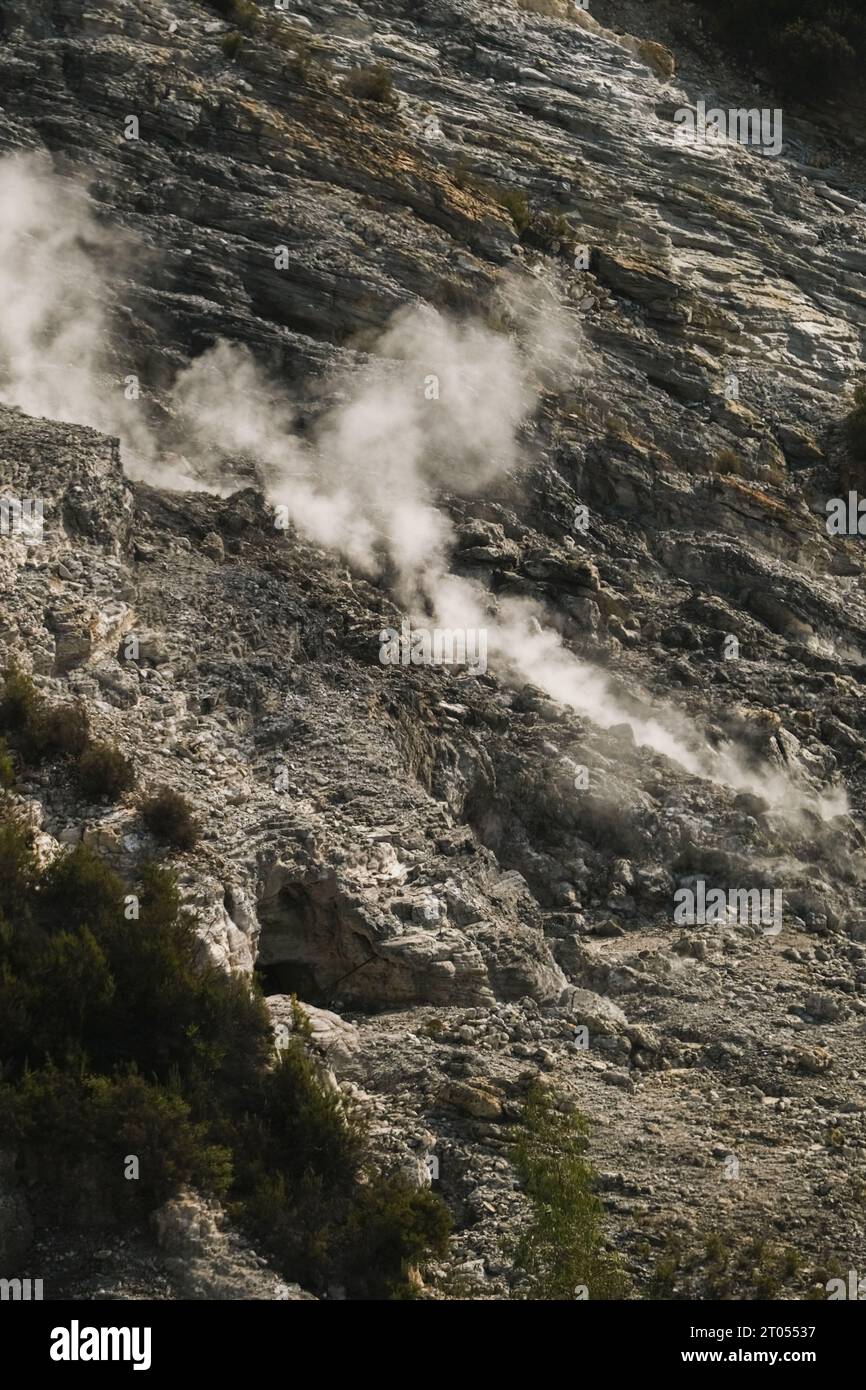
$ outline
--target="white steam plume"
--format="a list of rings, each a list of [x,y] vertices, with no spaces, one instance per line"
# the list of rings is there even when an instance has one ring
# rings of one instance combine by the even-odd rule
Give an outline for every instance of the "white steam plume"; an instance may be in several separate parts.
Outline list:
[[[568,653],[536,604],[509,600],[491,617],[492,600],[476,585],[450,574],[451,523],[435,503],[439,488],[470,495],[520,461],[519,427],[530,417],[540,386],[553,386],[582,369],[583,356],[571,323],[542,284],[526,276],[504,280],[499,309],[515,330],[509,335],[450,321],[427,307],[401,310],[381,336],[375,358],[341,384],[342,403],[330,410],[307,441],[298,438],[291,404],[279,387],[268,381],[245,348],[220,342],[178,375],[169,406],[182,432],[185,462],[170,464],[139,408],[124,399],[122,383],[106,373],[107,310],[111,293],[98,261],[117,254],[116,241],[97,224],[84,193],[51,173],[50,162],[28,154],[0,160],[0,399],[36,415],[90,425],[121,437],[127,470],[165,486],[209,486],[224,493],[244,477],[238,464],[255,462],[273,504],[284,505],[300,530],[315,542],[336,549],[369,574],[387,568],[400,601],[447,628],[486,628],[490,653],[503,677],[535,684],[600,725],[629,724],[637,741],[671,758],[695,775],[759,794],[781,807],[813,806],[826,816],[844,810],[844,793],[819,799],[770,769],[750,770],[733,745],[717,751],[673,708],[640,716],[618,704],[603,673]]]
[[[310,445],[303,445],[291,434],[291,413],[283,402],[267,407],[273,396],[249,357],[223,344],[192,365],[180,380],[178,396],[190,413],[199,447],[227,454],[252,453],[266,466],[271,501],[285,506],[301,531],[319,543],[336,548],[368,573],[389,562],[401,601],[424,611],[445,629],[486,629],[489,653],[503,678],[534,684],[605,729],[620,722],[631,726],[637,742],[669,757],[695,776],[759,795],[772,804],[794,811],[812,807],[825,817],[845,812],[848,803],[842,788],[820,796],[769,767],[751,768],[733,743],[714,749],[673,706],[640,716],[617,701],[604,674],[568,651],[536,602],[505,600],[492,616],[491,596],[476,584],[449,573],[450,524],[434,504],[437,487],[470,494],[518,460],[517,431],[536,401],[529,382],[542,362],[550,380],[581,365],[582,353],[558,316],[524,315],[521,344],[481,327],[452,324],[428,308],[402,310],[378,343],[382,355],[372,372],[345,383],[348,400],[327,414]],[[438,382],[438,399],[426,400],[424,383]],[[544,337],[533,335],[544,324]]]
[[[570,653],[550,625],[543,626],[544,611],[532,600],[510,599],[499,605],[494,624],[487,618],[485,597],[474,585],[456,576],[445,576],[438,590],[439,616],[444,627],[487,627],[489,651],[502,676],[539,686],[554,699],[591,719],[601,729],[624,723],[632,728],[636,742],[668,757],[697,777],[758,795],[777,809],[795,812],[812,809],[825,819],[848,811],[848,799],[843,787],[836,787],[818,794],[768,766],[753,767],[733,742],[714,748],[680,712],[671,706],[657,707],[656,713],[637,716],[617,700],[604,673]]]
[[[456,324],[425,307],[409,307],[398,313],[377,343],[377,360],[343,385],[349,399],[326,415],[307,444],[292,435],[292,411],[263,380],[248,353],[221,342],[179,376],[174,395],[180,413],[188,422],[188,447],[229,460],[242,454],[256,459],[273,503],[285,506],[300,531],[317,542],[341,550],[356,566],[372,574],[387,564],[394,574],[401,599],[408,603],[430,599],[448,564],[451,524],[434,503],[438,488],[472,494],[513,464],[518,457],[517,430],[533,404],[524,361],[511,339],[474,324]]]
[[[0,159],[0,401],[20,406],[27,414],[91,426],[123,438],[129,451],[151,458],[154,445],[134,406],[125,399],[123,382],[106,376],[106,344],[108,337],[105,282],[98,260],[119,255],[118,237],[108,233],[95,221],[85,191],[77,184],[54,176],[49,157],[29,153]]]

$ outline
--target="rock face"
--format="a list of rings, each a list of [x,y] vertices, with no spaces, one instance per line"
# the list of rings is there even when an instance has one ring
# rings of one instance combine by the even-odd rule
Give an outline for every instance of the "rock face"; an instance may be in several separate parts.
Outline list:
[[[183,1193],[159,1209],[153,1217],[158,1243],[167,1267],[174,1277],[176,1296],[183,1299],[208,1300],[264,1299],[286,1301],[297,1301],[311,1298],[294,1285],[280,1281],[237,1237],[222,1229],[222,1215],[218,1207],[194,1193]]]
[[[116,270],[106,392],[135,372],[145,384],[147,417],[170,432],[174,375],[220,336],[242,343],[294,391],[303,425],[322,409],[325,371],[369,367],[369,350],[394,311],[414,301],[488,318],[505,274],[542,286],[582,339],[568,383],[541,391],[520,461],[472,497],[440,496],[455,533],[453,570],[496,596],[534,599],[584,671],[578,693],[496,664],[478,678],[447,667],[383,668],[375,637],[397,612],[388,579],[351,570],[338,553],[276,528],[253,459],[245,485],[182,491],[129,479],[117,440],[94,428],[23,414],[0,360],[0,475],[4,495],[44,500],[42,539],[0,538],[0,653],[32,670],[48,698],[82,697],[97,735],[120,745],[145,785],[169,784],[189,796],[205,828],[198,848],[177,860],[184,895],[199,914],[202,959],[261,977],[277,1026],[301,999],[329,1068],[369,1106],[383,1161],[433,1179],[456,1213],[455,1259],[478,1297],[508,1297],[514,1282],[505,1251],[528,1209],[509,1164],[508,1133],[531,1079],[540,1077],[594,1119],[593,1160],[604,1172],[610,1232],[640,1290],[649,1276],[645,1246],[672,1230],[781,1228],[811,1266],[829,1250],[841,1266],[856,1265],[863,1231],[844,1194],[866,1145],[862,1050],[866,1011],[866,922],[859,899],[864,867],[866,581],[858,540],[827,535],[824,507],[852,462],[840,427],[861,362],[866,303],[862,158],[791,112],[779,159],[738,144],[712,149],[677,144],[673,115],[706,92],[706,55],[681,52],[652,5],[625,19],[548,18],[502,0],[311,0],[233,46],[216,8],[194,0],[0,3],[0,151],[47,151],[60,174],[85,180],[102,223],[140,249]],[[64,776],[45,773],[15,788],[49,855],[83,837],[124,871],[152,848],[133,806],[84,805]],[[200,1199],[189,1193],[161,1214],[160,1239],[186,1297],[297,1297],[258,1282]],[[677,921],[674,894],[706,888],[782,891],[782,921]],[[344,84],[349,70],[381,62],[391,74],[395,103],[354,100]],[[732,79],[719,77],[721,107],[747,105]],[[505,206],[529,199],[522,237]],[[284,244],[289,269],[275,272],[273,250]]]
[[[359,1031],[357,1027],[331,1011],[316,1008],[306,1003],[301,1003],[302,1016],[309,1026],[309,1037],[312,1047],[322,1055],[331,1067],[341,1068],[347,1064],[359,1049]],[[290,1036],[296,1029],[295,1009],[297,1002],[292,996],[270,995],[267,1001],[279,1047],[281,1038]]]

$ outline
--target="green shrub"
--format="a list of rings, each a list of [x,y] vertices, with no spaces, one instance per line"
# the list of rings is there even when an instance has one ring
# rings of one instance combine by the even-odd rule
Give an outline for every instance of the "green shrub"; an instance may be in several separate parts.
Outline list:
[[[246,33],[254,33],[260,26],[264,17],[261,8],[251,0],[210,0],[212,7],[224,18],[233,24],[235,28]]]
[[[288,29],[285,25],[278,23],[269,30],[268,37],[275,45],[290,54],[292,70],[297,77],[303,79],[309,76],[316,63],[321,70],[326,64],[327,60],[323,61],[322,57],[317,53],[317,47],[302,30]]]
[[[591,1301],[621,1299],[628,1293],[628,1283],[615,1257],[604,1248],[602,1220],[604,1208],[594,1191],[594,1176],[584,1157],[588,1143],[588,1121],[578,1114],[562,1114],[545,1091],[535,1086],[527,1098],[514,1151],[515,1166],[534,1209],[531,1221],[517,1248],[516,1265],[528,1275],[532,1299],[572,1300],[579,1286],[586,1286]]]
[[[141,1175],[138,1205],[144,1215],[189,1183],[221,1198],[229,1190],[232,1177],[232,1158],[228,1148],[208,1142],[208,1124],[192,1122],[190,1107],[179,1095],[148,1083],[135,1074],[108,1079],[104,1077],[95,1078],[89,1085],[97,1111],[95,1128],[112,1156],[116,1187],[124,1196],[131,1183],[124,1178],[122,1188],[120,1160],[127,1154],[135,1154],[139,1159]]]
[[[532,217],[526,195],[523,190],[515,188],[494,187],[490,190],[495,201],[508,211],[513,221],[518,234],[525,232],[531,223]]]
[[[746,475],[747,469],[743,459],[734,451],[728,448],[722,448],[714,457],[711,462],[711,471],[723,474],[741,477]]]
[[[187,1183],[226,1199],[230,1210],[288,1277],[320,1290],[339,1281],[361,1296],[398,1296],[409,1291],[409,1270],[446,1239],[448,1216],[437,1199],[376,1175],[369,1153],[364,1119],[307,1051],[309,1030],[299,1005],[289,1047],[277,1054],[266,1006],[247,979],[200,963],[195,918],[183,909],[174,875],[153,864],[144,866],[134,892],[85,844],[66,851],[45,868],[37,861],[29,828],[8,811],[0,819],[0,1134],[14,1142],[35,1209],[53,1221],[137,1221]],[[123,1167],[129,1154],[139,1158],[140,1179],[128,1182]]]
[[[555,242],[574,242],[574,233],[564,214],[549,210],[533,209],[524,190],[516,187],[492,183],[472,173],[462,158],[455,166],[454,179],[458,187],[471,189],[495,202],[509,213],[519,237],[536,246],[546,250]]]
[[[199,827],[193,815],[192,807],[183,795],[169,787],[161,786],[144,801],[141,807],[141,815],[146,828],[157,838],[180,850],[191,850],[198,841]]]
[[[245,37],[240,31],[232,31],[223,36],[221,43],[222,50],[226,57],[233,61],[237,59],[245,43]]]
[[[231,15],[232,22],[240,29],[251,33],[256,31],[262,21],[262,13],[258,5],[251,0],[233,0]]]
[[[349,1214],[346,1226],[346,1275],[350,1292],[357,1297],[374,1299],[395,1298],[407,1295],[411,1290],[411,1271],[432,1254],[440,1257],[446,1253],[451,1226],[450,1214],[444,1203],[427,1188],[412,1188],[400,1174],[372,1182],[362,1189]]]
[[[788,91],[826,94],[832,88],[832,76],[851,78],[856,70],[857,54],[854,46],[844,34],[826,23],[815,23],[801,18],[785,27],[778,37],[778,46],[771,49],[773,66],[778,68],[778,77]]]
[[[6,734],[15,735],[33,727],[41,713],[42,699],[31,677],[14,665],[10,665],[5,672],[3,690],[0,699],[0,727]]]
[[[0,729],[15,750],[19,752],[25,761],[37,763],[55,756],[76,756],[82,752],[89,739],[89,723],[85,707],[78,701],[49,708],[30,676],[13,665],[5,673],[3,691],[0,697]]]
[[[116,800],[125,792],[132,789],[135,783],[135,775],[132,765],[115,745],[102,742],[93,742],[81,753],[76,766],[76,775],[79,789],[82,795],[91,800],[102,798]]]
[[[866,17],[858,0],[840,0],[828,7],[826,0],[763,0],[759,6],[752,0],[696,0],[706,14],[708,25],[715,37],[752,64],[757,60],[788,95],[813,100],[837,92],[847,84],[856,82],[866,54]],[[691,10],[691,4],[679,0],[687,15]]]
[[[5,738],[0,735],[0,788],[7,790],[12,787],[16,779],[16,772],[13,758]]]
[[[66,928],[76,929],[85,927],[95,930],[111,930],[122,919],[124,907],[124,887],[122,881],[87,845],[81,843],[60,854],[42,873],[36,910],[39,917],[49,932]]]
[[[358,100],[377,102],[384,105],[395,106],[397,101],[390,72],[383,63],[377,64],[356,69],[350,72],[344,80],[344,90],[351,96]]]
[[[843,492],[850,490],[861,491],[866,487],[866,379],[857,384],[854,390],[854,404],[843,422],[842,432],[846,448],[839,462],[838,473],[839,485]]]
[[[341,1220],[360,1176],[366,1139],[363,1121],[327,1083],[321,1067],[308,1055],[300,1039],[293,1035],[259,1088],[255,1113],[248,1116],[240,1132],[236,1216],[260,1247],[268,1252],[282,1267],[296,1269],[301,1282],[316,1286],[323,1284],[338,1257]]]
[[[84,751],[89,739],[89,722],[86,710],[81,702],[73,702],[54,707],[46,711],[41,720],[37,732],[37,737],[41,745],[42,756],[78,756]]]
[[[268,1163],[294,1182],[302,1179],[311,1167],[335,1190],[350,1190],[358,1177],[365,1151],[366,1133],[359,1111],[349,1106],[344,1096],[327,1084],[320,1066],[310,1058],[300,1039],[291,1036],[287,1047],[279,1052],[276,1064],[269,1073],[262,1088],[260,1113],[267,1135],[259,1152]]]
[[[238,1166],[236,1215],[260,1247],[268,1251],[282,1267],[294,1269],[302,1283],[316,1287],[326,1281],[328,1268],[338,1267],[352,1297],[394,1298],[408,1293],[410,1271],[428,1255],[445,1253],[451,1218],[444,1204],[428,1190],[414,1190],[401,1178],[368,1172],[366,1125],[361,1113],[327,1083],[320,1065],[309,1057],[300,1039],[292,1036],[262,1088],[260,1105],[245,1127]]]
[[[33,892],[38,876],[38,868],[33,849],[33,834],[29,826],[18,817],[5,810],[0,817],[0,913],[7,915],[19,913],[25,908]]]
[[[716,1231],[691,1235],[665,1231],[661,1250],[651,1270],[645,1293],[648,1299],[658,1301],[693,1299],[716,1302],[734,1299],[774,1300],[780,1297],[791,1299],[808,1297],[806,1290],[817,1276],[825,1283],[825,1272],[804,1267],[802,1256],[793,1248],[779,1245],[775,1237],[759,1231],[744,1239],[741,1232]]]
[[[178,1095],[150,1083],[135,1074],[113,1077],[69,1073],[50,1066],[26,1074],[18,1088],[0,1088],[0,1114],[6,1134],[26,1152],[26,1179],[36,1184],[51,1216],[72,1213],[90,1224],[95,1215],[102,1222],[140,1220],[189,1183],[220,1197],[229,1189],[232,1175],[230,1152],[208,1141],[206,1125],[192,1121],[189,1105]],[[136,1158],[138,1177],[126,1178],[129,1157]]]

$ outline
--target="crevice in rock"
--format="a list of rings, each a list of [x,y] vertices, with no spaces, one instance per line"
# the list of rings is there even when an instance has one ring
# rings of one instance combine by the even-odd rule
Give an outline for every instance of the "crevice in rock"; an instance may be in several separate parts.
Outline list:
[[[400,962],[375,954],[362,913],[345,898],[333,878],[311,882],[285,881],[269,888],[259,902],[258,915],[262,927],[255,970],[267,993],[295,993],[317,1007],[333,1008],[338,1004],[372,1012],[414,999],[417,989],[411,972]]]

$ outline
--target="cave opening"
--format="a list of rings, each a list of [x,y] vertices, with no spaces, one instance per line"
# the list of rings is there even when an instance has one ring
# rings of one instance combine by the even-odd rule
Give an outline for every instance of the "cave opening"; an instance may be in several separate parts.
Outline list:
[[[317,1007],[325,1007],[327,1001],[316,980],[315,973],[309,965],[303,962],[286,960],[265,964],[256,963],[255,974],[265,996],[278,994],[295,995],[301,1000]]]

